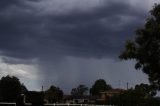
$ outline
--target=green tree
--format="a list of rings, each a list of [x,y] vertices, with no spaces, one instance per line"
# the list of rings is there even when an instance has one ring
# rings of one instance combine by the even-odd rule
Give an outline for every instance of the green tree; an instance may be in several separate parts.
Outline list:
[[[136,85],[134,89],[130,89],[119,94],[108,98],[107,104],[121,105],[126,106],[135,106],[143,104],[145,104],[145,106],[151,106],[146,104],[149,104],[147,103],[152,104],[150,103],[152,99],[153,100],[154,100],[153,98],[153,94],[156,94],[154,93],[153,92],[152,86],[145,84],[139,84],[141,85]]]
[[[22,82],[21,87],[21,93],[23,94],[27,94],[28,92],[28,90],[24,84]]]
[[[108,98],[108,99],[107,103],[110,104],[118,105],[123,106],[121,105],[126,106],[136,106],[141,103],[143,103],[143,100],[141,96],[141,93],[133,89],[129,89],[129,90],[123,92],[118,95],[113,96]]]
[[[135,86],[135,90],[141,93],[141,97],[142,96],[146,98],[148,98],[154,96],[156,93],[155,89],[152,89],[154,88],[150,85],[146,84],[141,83],[143,84],[137,85]]]
[[[150,10],[151,15],[150,16],[147,20],[143,28],[136,30],[136,35],[135,40],[131,41],[127,41],[125,47],[125,51],[122,52],[120,56],[121,59],[126,59],[124,60],[131,59],[135,59],[136,61],[135,68],[137,69],[141,69],[144,73],[148,75],[150,83],[156,87],[156,89],[160,90],[160,4],[155,4],[155,5],[151,11]]]
[[[23,93],[27,91],[26,87],[22,84],[20,82],[18,78],[14,76],[5,76],[7,77],[2,77],[0,81],[0,91],[1,101],[6,102],[15,102],[19,94],[20,95],[22,93]]]
[[[100,92],[106,91],[111,89],[113,88],[109,85],[105,83],[107,82],[103,79],[99,79],[97,80],[96,80],[94,84],[90,90],[90,94],[93,95],[100,95]]]
[[[44,105],[44,93],[42,90],[41,92],[37,91],[28,91],[26,95],[26,99],[25,97],[27,103],[32,103],[32,106],[42,106],[43,103]]]
[[[86,95],[88,91],[88,87],[87,87],[84,85],[80,85],[76,88],[73,88],[71,91],[71,95],[74,96],[81,96]]]
[[[63,91],[59,88],[52,85],[46,92],[45,90],[45,99],[46,99],[50,102],[48,103],[53,103],[60,102],[62,100],[63,96]]]

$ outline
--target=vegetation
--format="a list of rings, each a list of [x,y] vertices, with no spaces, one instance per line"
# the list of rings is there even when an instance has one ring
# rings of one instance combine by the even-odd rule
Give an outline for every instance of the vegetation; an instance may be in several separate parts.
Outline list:
[[[13,76],[4,76],[6,77],[2,77],[0,81],[0,97],[1,101],[6,102],[15,102],[17,97],[22,93],[26,93],[27,91],[26,87],[22,84],[20,82],[18,78]]]
[[[153,90],[153,87],[147,84],[139,84],[141,85],[136,85],[135,88],[136,91],[140,92],[142,97],[148,98],[154,96],[155,96],[156,92],[154,88]]]
[[[81,96],[86,95],[88,91],[88,87],[87,87],[84,85],[80,85],[76,88],[73,88],[71,91],[71,95],[74,96]]]
[[[156,4],[151,11],[150,10],[151,15],[147,20],[143,28],[136,30],[136,36],[134,41],[127,41],[125,47],[125,49],[120,56],[121,59],[126,59],[124,60],[131,59],[135,59],[136,61],[135,68],[137,69],[141,69],[144,73],[148,75],[150,83],[157,89],[160,90],[160,53],[160,4]]]
[[[32,106],[43,106],[44,102],[44,92],[30,91],[26,94],[26,102],[28,103],[32,103]]]
[[[63,91],[59,88],[52,85],[49,89],[43,92],[43,91],[38,92],[36,91],[27,91],[27,88],[22,84],[20,82],[18,78],[13,76],[5,76],[7,77],[2,77],[0,81],[0,95],[1,101],[6,102],[15,102],[17,98],[21,93],[25,93],[26,97],[26,102],[32,103],[33,105],[38,106],[36,105],[43,106],[44,102],[44,98],[45,99],[49,102],[47,103],[55,103],[62,102],[63,98]],[[153,96],[157,93],[155,93],[155,89],[153,89],[152,85],[142,84],[138,85],[136,85],[134,89],[130,89],[122,92],[119,94],[111,96],[108,96],[105,101],[101,102],[104,104],[107,104],[112,105],[112,104],[116,105],[131,106],[142,105],[149,106],[153,105],[156,106],[160,105],[160,98],[156,97]],[[106,84],[105,80],[101,79],[97,79],[94,84],[90,90],[90,92],[92,91],[91,95],[94,96],[100,95],[100,92],[107,90],[112,89],[110,85]],[[82,96],[87,94],[88,89],[89,88],[84,85],[80,85],[76,88],[73,88],[71,92],[72,96]],[[98,103],[100,102],[95,102]]]
[[[94,84],[91,88],[90,90],[90,94],[93,96],[99,96],[100,94],[100,92],[106,91],[111,89],[113,88],[109,85],[105,83],[107,82],[103,79],[99,79],[97,80],[96,80]]]
[[[152,87],[148,86],[150,85],[144,84],[139,84],[141,85],[136,85],[134,89],[130,89],[123,92],[119,94],[112,97],[109,97],[105,100],[107,100],[106,103],[109,104],[119,105],[128,106],[133,106],[142,105],[149,106],[157,104],[160,104],[160,102],[158,102],[158,98],[154,98],[153,95],[156,93],[153,93]]]
[[[53,103],[60,102],[62,100],[63,96],[63,91],[59,88],[52,85],[46,92],[45,90],[45,99],[48,100],[49,103]]]

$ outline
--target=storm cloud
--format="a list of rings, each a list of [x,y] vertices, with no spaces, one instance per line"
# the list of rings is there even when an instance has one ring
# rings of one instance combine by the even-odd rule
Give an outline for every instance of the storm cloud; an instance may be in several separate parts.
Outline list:
[[[80,0],[82,1],[74,0],[17,0],[0,0],[0,52],[2,63],[12,65],[14,64],[19,65],[35,66],[36,69],[32,68],[32,70],[36,70],[36,82],[40,85],[44,85],[55,84],[67,90],[79,83],[83,83],[90,85],[94,79],[103,78],[107,80],[112,84],[116,81],[121,80],[127,80],[131,82],[135,79],[139,80],[132,83],[138,83],[140,80],[146,82],[147,77],[140,78],[136,77],[138,74],[134,72],[134,62],[127,62],[133,65],[133,66],[119,61],[118,56],[123,49],[124,44],[126,39],[132,39],[134,36],[134,31],[138,28],[142,27],[148,15],[148,12],[154,4],[153,0],[144,1],[132,0],[114,0],[110,1],[102,0]],[[121,72],[126,74],[126,79],[122,79],[124,74],[117,76],[118,71],[125,70]],[[32,71],[27,71],[31,68],[25,68],[24,71],[27,72],[32,73]],[[136,74],[133,78],[129,77],[132,73]],[[116,67],[109,68],[108,64]],[[29,81],[23,82],[29,85]],[[13,74],[11,69],[9,74]],[[1,71],[3,75],[5,71]],[[20,77],[24,79],[24,75]],[[116,79],[113,78],[117,75]]]

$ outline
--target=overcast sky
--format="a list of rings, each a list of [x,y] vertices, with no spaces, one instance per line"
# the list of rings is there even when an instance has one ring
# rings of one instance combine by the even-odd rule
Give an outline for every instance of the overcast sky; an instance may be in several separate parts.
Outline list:
[[[94,81],[101,78],[106,80],[106,82],[116,88],[126,88],[126,84],[128,81],[130,87],[140,83],[148,83],[147,76],[140,71],[134,70],[134,61],[121,61],[118,57],[124,49],[124,44],[127,39],[133,39],[135,30],[143,27],[144,24],[154,3],[159,3],[160,0],[0,0],[0,77],[7,75],[15,75],[26,85],[29,90],[40,90],[43,84],[45,90],[51,85],[59,86],[65,93],[69,93],[72,88],[77,86],[80,84],[84,84],[89,87],[94,83]]]

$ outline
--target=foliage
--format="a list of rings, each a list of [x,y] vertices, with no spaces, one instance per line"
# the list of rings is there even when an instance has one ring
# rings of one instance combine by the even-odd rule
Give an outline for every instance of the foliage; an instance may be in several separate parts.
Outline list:
[[[27,91],[26,98],[26,102],[28,103],[32,103],[32,105],[39,106],[43,105],[44,101],[44,92],[30,91],[28,93]]]
[[[74,96],[81,96],[86,95],[88,91],[88,87],[87,87],[84,85],[80,85],[76,88],[73,88],[71,92],[71,95]]]
[[[21,93],[23,94],[27,94],[28,90],[24,84],[22,82],[21,87]]]
[[[112,97],[108,97],[108,103],[111,104],[117,105],[130,106],[135,106],[142,102],[143,104],[143,98],[141,97],[141,93],[135,90],[131,89],[129,90],[124,92],[118,95],[116,95]]]
[[[94,84],[90,90],[90,94],[93,95],[100,95],[100,92],[106,91],[112,89],[112,87],[110,85],[106,84],[106,81],[102,79],[97,79],[99,80],[96,80]]]
[[[0,95],[1,101],[6,102],[15,102],[19,94],[20,95],[22,93],[27,92],[27,91],[26,87],[22,84],[20,82],[18,78],[13,76],[5,76],[7,77],[2,77],[0,81]]]
[[[141,69],[144,73],[148,75],[150,83],[155,87],[160,90],[160,4],[155,4],[155,5],[151,11],[150,10],[151,15],[147,20],[145,24],[144,28],[143,28],[136,30],[136,35],[137,35],[134,41],[127,41],[125,47],[125,51],[122,52],[120,56],[121,59],[126,59],[124,60],[131,59],[135,59],[136,61],[135,68],[137,69]]]
[[[146,98],[148,98],[154,96],[156,94],[156,90],[154,89],[155,88],[150,85],[146,84],[141,83],[143,84],[137,85],[135,86],[135,90],[141,93],[143,95],[140,95]]]
[[[139,97],[140,92],[138,92],[132,89],[133,90],[129,90],[125,92],[120,94],[121,95],[118,95],[108,98],[108,102],[107,100],[106,104],[122,106],[159,106],[160,104],[160,98],[154,97],[144,98],[140,96]]]
[[[62,100],[63,96],[63,91],[59,88],[52,85],[46,92],[45,90],[45,99],[47,99],[49,103],[53,103],[60,102]]]
[[[153,103],[157,103],[157,102],[153,97],[153,96],[155,93],[153,91],[152,87],[146,84],[139,84],[141,85],[136,85],[134,89],[130,89],[112,97],[108,97],[107,104],[121,105],[126,106],[132,106],[148,104],[150,103],[151,105],[151,101],[156,101]]]
[[[160,106],[160,98],[158,97],[154,97],[156,98],[148,98],[146,101],[146,106]]]

